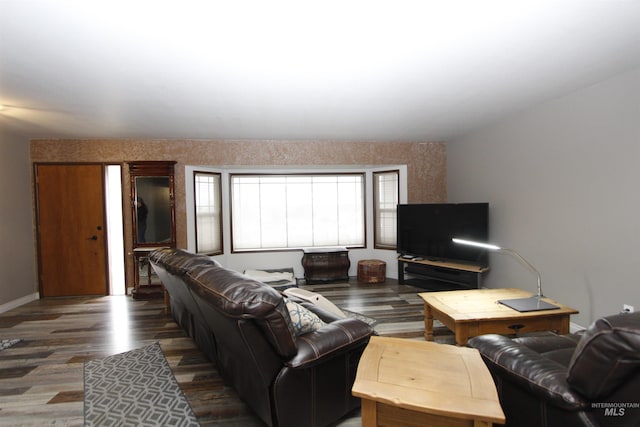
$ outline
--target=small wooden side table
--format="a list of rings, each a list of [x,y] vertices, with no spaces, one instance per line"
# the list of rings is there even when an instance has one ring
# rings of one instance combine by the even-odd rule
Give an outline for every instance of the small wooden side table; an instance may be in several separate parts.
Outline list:
[[[503,424],[505,419],[492,378],[478,351],[470,348],[404,339],[373,336],[370,340],[359,362],[356,378],[352,390],[353,395],[362,399],[362,426],[394,425],[411,426],[460,426],[487,427],[495,423]]]

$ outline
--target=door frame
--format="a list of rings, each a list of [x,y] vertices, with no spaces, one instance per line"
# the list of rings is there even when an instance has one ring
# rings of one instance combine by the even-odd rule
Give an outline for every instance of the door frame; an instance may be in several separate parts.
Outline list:
[[[111,295],[110,283],[111,283],[109,263],[109,233],[106,197],[106,165],[117,165],[121,166],[120,185],[121,190],[123,181],[122,176],[122,164],[115,162],[34,162],[32,166],[32,173],[34,208],[34,213],[36,240],[36,254],[38,281],[38,287],[39,297],[43,298],[44,293],[42,279],[41,237],[40,222],[40,216],[38,176],[38,166],[72,166],[76,165],[87,166],[93,165],[100,166],[101,172],[101,186],[100,191],[104,202],[102,215],[104,227],[104,244],[105,269],[104,273],[105,281],[104,295]],[[126,265],[126,259],[122,259],[123,265]],[[124,229],[123,231],[123,243],[124,241]],[[125,294],[126,292],[126,283],[125,285]],[[124,201],[122,207],[124,209]]]

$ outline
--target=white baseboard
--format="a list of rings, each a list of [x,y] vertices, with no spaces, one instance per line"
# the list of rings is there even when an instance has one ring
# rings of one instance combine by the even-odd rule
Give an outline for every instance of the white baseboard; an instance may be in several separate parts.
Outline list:
[[[570,333],[575,333],[582,330],[586,329],[586,328],[580,325],[573,322],[570,322]]]
[[[31,294],[17,299],[4,304],[0,305],[0,314],[28,303],[35,300],[39,299],[39,293],[37,292],[32,294]]]

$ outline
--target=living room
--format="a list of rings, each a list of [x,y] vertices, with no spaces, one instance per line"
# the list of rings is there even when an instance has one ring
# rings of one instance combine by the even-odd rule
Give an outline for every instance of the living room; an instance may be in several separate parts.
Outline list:
[[[541,271],[546,293],[579,309],[573,321],[583,327],[599,316],[620,311],[623,304],[640,305],[633,267],[639,250],[635,243],[635,212],[640,201],[635,195],[636,169],[634,164],[638,126],[636,119],[639,80],[637,58],[629,57],[626,62],[611,68],[621,72],[597,81],[555,99],[544,100],[485,127],[445,142],[405,143],[359,142],[341,141],[338,147],[326,141],[263,141],[226,142],[218,139],[206,141],[93,140],[61,140],[37,141],[29,145],[29,131],[6,125],[11,116],[3,116],[2,160],[3,188],[3,240],[12,243],[2,261],[3,283],[13,285],[0,288],[0,307],[32,296],[38,288],[35,266],[33,218],[25,213],[33,211],[32,200],[31,165],[33,161],[127,161],[157,158],[155,146],[170,151],[162,156],[186,164],[226,164],[293,165],[308,164],[311,158],[313,165],[368,164],[409,164],[408,203],[486,201],[491,205],[490,226],[492,242],[519,251]],[[527,288],[534,284],[519,264],[506,257],[494,255],[491,260],[493,268],[484,281],[488,288],[510,284]],[[184,246],[186,237],[182,231],[179,243]]]
[[[184,190],[184,165],[335,165],[354,164],[405,164],[409,167],[408,202],[489,202],[491,242],[517,250],[541,272],[545,295],[578,309],[579,313],[571,318],[574,328],[585,327],[601,316],[620,312],[625,304],[640,308],[640,296],[634,272],[640,250],[636,242],[639,229],[635,213],[640,209],[640,200],[635,183],[640,180],[638,139],[640,135],[640,54],[632,49],[583,79],[562,94],[543,86],[527,105],[461,134],[445,139],[420,139],[413,142],[355,138],[330,142],[323,138],[288,140],[266,136],[254,138],[177,138],[165,134],[167,139],[104,134],[89,138],[52,133],[48,135],[0,112],[0,173],[3,196],[1,233],[5,246],[0,262],[0,307],[5,311],[37,298],[38,287],[32,172],[32,162],[75,162],[82,161],[121,162],[159,158],[179,161],[177,187]],[[512,258],[495,253],[483,284],[489,288],[516,287],[535,292],[535,277]],[[179,246],[185,246],[184,204],[178,204]],[[629,43],[637,41],[637,34],[629,30]],[[355,264],[349,272],[355,276]]]

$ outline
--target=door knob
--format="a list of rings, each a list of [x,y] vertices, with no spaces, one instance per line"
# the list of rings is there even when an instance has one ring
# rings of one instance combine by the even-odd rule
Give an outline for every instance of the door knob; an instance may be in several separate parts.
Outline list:
[[[95,235],[94,235],[90,237],[89,240],[98,240],[98,237]]]

